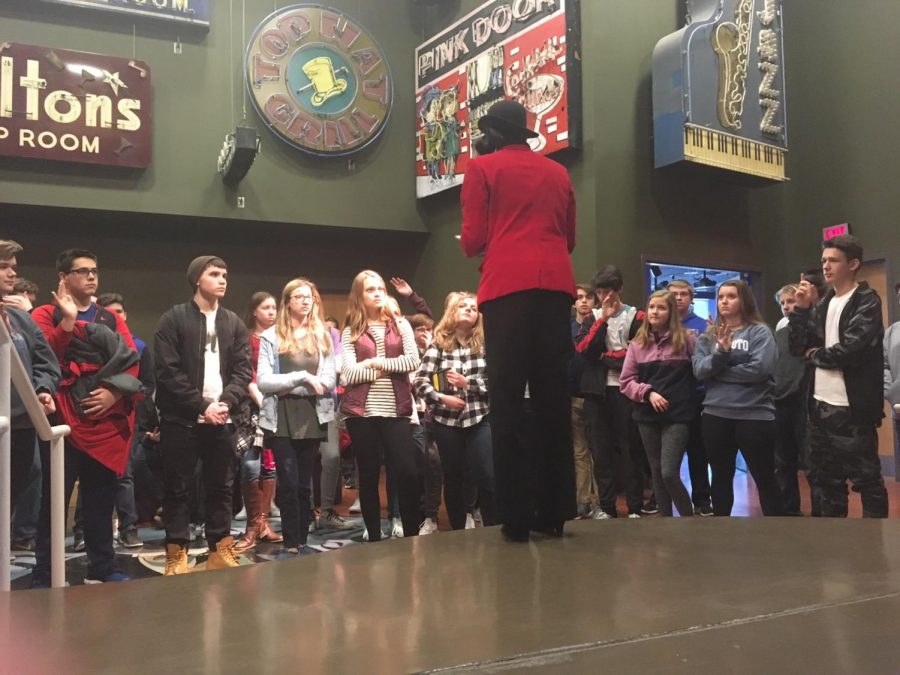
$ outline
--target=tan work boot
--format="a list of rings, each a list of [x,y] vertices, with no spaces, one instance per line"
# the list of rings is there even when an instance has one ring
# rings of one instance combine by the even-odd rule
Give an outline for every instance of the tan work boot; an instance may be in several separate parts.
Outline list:
[[[214,552],[210,552],[206,566],[207,570],[221,569],[241,566],[233,553],[232,549],[234,541],[232,536],[227,536],[218,542]]]
[[[166,544],[166,564],[164,574],[166,576],[189,573],[187,551],[187,549],[177,544]]]

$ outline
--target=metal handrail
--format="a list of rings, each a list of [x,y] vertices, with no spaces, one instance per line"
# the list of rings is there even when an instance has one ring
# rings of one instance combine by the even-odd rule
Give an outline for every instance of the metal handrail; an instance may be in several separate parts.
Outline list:
[[[32,384],[30,377],[12,344],[12,340],[4,321],[0,321],[0,591],[9,591],[11,586],[10,551],[11,482],[11,413],[10,406],[11,390],[14,386],[24,405],[39,438],[50,443],[51,469],[51,586],[56,587],[65,586],[65,524],[66,514],[64,502],[64,438],[72,431],[68,425],[51,426]]]

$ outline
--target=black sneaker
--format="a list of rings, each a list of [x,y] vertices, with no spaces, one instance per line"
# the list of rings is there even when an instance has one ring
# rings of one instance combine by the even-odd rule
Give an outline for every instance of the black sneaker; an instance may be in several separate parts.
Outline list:
[[[72,550],[76,552],[81,552],[85,551],[86,545],[85,546],[84,534],[79,532],[75,532],[73,536],[73,541]]]
[[[695,515],[705,517],[713,516],[714,513],[710,505],[705,505],[701,506],[695,507],[694,512]]]
[[[131,577],[119,570],[115,570],[105,575],[94,575],[93,573],[89,573],[85,578],[84,583],[88,585],[117,582],[130,581]]]
[[[136,528],[130,528],[119,533],[118,538],[121,544],[126,548],[137,548],[143,546],[143,542],[137,533]]]
[[[659,511],[657,503],[655,497],[650,499],[645,503],[641,506],[640,513],[646,515],[653,515],[658,513]]]

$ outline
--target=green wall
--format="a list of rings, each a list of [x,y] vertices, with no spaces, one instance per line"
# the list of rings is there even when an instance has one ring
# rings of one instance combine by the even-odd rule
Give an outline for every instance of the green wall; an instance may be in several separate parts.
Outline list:
[[[894,281],[900,281],[900,161],[897,156],[900,145],[900,45],[895,34],[900,23],[900,3],[889,0],[856,0],[852,3],[791,0],[785,3],[785,23],[791,31],[785,45],[789,90],[790,140],[789,171],[792,182],[755,196],[752,209],[754,220],[774,225],[770,268],[777,279],[793,280],[801,270],[818,264],[822,227],[850,221],[853,234],[861,238],[866,258],[886,258]],[[893,320],[899,319],[895,300],[888,298]]]
[[[477,286],[477,263],[464,259],[453,236],[459,231],[458,189],[416,202],[413,183],[414,130],[413,51],[415,45],[480,4],[480,0],[450,0],[437,7],[414,8],[410,0],[333,0],[329,3],[361,19],[387,51],[397,87],[392,120],[377,145],[354,162],[310,160],[263,131],[263,151],[238,191],[248,199],[241,210],[214,170],[215,159],[242,101],[232,101],[230,76],[238,72],[243,40],[238,0],[232,25],[227,1],[214,0],[211,32],[181,35],[183,55],[172,54],[176,31],[141,22],[136,27],[136,55],[152,65],[154,76],[154,166],[142,173],[114,176],[108,171],[0,160],[0,231],[26,244],[24,272],[46,287],[53,280],[52,260],[58,250],[79,243],[99,249],[104,270],[103,289],[127,292],[138,315],[136,328],[146,334],[164,307],[183,298],[183,271],[192,256],[213,251],[227,256],[232,272],[234,307],[256,288],[278,289],[289,276],[309,275],[327,291],[343,290],[362,265],[406,277],[437,307],[448,290]],[[681,0],[582,0],[584,149],[560,159],[569,167],[578,200],[579,235],[573,259],[578,277],[585,280],[606,261],[620,265],[627,276],[626,300],[641,302],[642,258],[762,271],[764,299],[799,269],[816,263],[821,225],[849,220],[871,255],[890,258],[896,278],[900,278],[896,217],[898,124],[898,45],[891,31],[900,23],[900,3],[883,0],[857,0],[853,3],[789,0],[785,3],[787,87],[790,138],[789,183],[748,190],[726,176],[682,167],[653,170],[650,58],[656,40],[681,26]],[[95,13],[14,0],[0,6],[0,38],[128,56],[132,54],[132,23]],[[270,0],[247,0],[247,32],[274,7]],[[763,305],[771,319],[777,314],[774,302]],[[247,111],[250,124],[263,127],[252,110]]]

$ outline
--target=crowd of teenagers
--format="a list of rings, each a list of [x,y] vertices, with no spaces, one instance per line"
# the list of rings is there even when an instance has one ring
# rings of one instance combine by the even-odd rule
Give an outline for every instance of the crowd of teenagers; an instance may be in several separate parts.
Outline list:
[[[208,569],[238,566],[237,555],[263,542],[281,542],[280,558],[311,554],[306,536],[317,527],[341,530],[355,527],[334,510],[342,477],[342,448],[352,447],[362,520],[367,541],[436,533],[442,496],[450,529],[472,528],[476,511],[484,526],[504,523],[506,539],[520,540],[529,529],[562,536],[562,521],[551,520],[531,526],[535,505],[494,476],[516,462],[504,448],[505,432],[493,427],[492,406],[518,411],[517,442],[541,437],[540,412],[549,400],[529,375],[524,398],[509,402],[495,390],[514,370],[496,368],[518,350],[513,337],[499,349],[488,346],[484,317],[474,293],[450,292],[436,325],[429,305],[402,279],[390,278],[402,308],[378,273],[365,269],[352,280],[345,321],[326,318],[317,286],[306,278],[291,279],[277,295],[255,292],[243,319],[221,305],[227,289],[228,264],[215,255],[197,257],[186,270],[192,299],[163,313],[151,346],[129,333],[124,299],[116,293],[99,294],[98,256],[81,248],[57,256],[59,283],[50,304],[37,305],[37,288],[15,275],[22,246],[0,240],[2,316],[47,415],[71,427],[65,450],[65,503],[80,484],[75,546],[87,550],[89,584],[128,579],[115,563],[112,513],[118,513],[118,539],[123,546],[139,547],[137,503],[161,505],[168,576],[188,572],[188,546],[201,530],[209,548]],[[574,500],[552,511],[601,520],[618,517],[731,515],[737,454],[744,456],[765,516],[801,515],[798,471],[805,470],[814,516],[847,516],[849,482],[861,496],[864,517],[887,517],[888,500],[877,451],[876,429],[883,419],[883,399],[900,404],[900,329],[884,332],[880,297],[855,275],[864,255],[857,239],[846,235],[823,243],[821,267],[775,294],[785,316],[773,332],[762,319],[751,289],[741,280],[726,281],[717,288],[716,320],[693,314],[693,285],[680,279],[651,294],[643,309],[624,304],[622,272],[610,264],[577,288],[564,357],[558,373],[566,411],[565,466],[546,480],[564,479]],[[16,392],[12,396],[12,480],[18,544],[36,548],[33,586],[49,586],[50,521],[49,448],[40,442]],[[236,541],[231,534],[237,484],[246,514],[246,530]],[[382,533],[379,483],[385,466],[391,531]],[[281,533],[268,523],[277,486]],[[687,454],[691,489],[681,481],[681,465]],[[616,509],[618,495],[624,494],[625,514]]]

